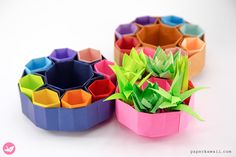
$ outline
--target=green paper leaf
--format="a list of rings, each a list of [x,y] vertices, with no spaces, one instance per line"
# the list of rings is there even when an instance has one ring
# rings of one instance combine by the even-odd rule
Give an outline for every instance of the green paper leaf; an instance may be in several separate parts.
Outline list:
[[[153,73],[150,73],[140,81],[138,85],[140,88],[143,84],[143,83],[147,81],[148,79],[152,74]]]
[[[180,110],[185,112],[192,116],[201,121],[204,121],[199,115],[192,110],[192,108],[184,104],[179,104],[179,105],[171,109],[174,110]]]
[[[104,100],[105,101],[119,99],[125,101],[126,99],[124,95],[120,93],[115,93],[113,94]]]
[[[182,101],[183,101],[188,98],[196,92],[200,90],[204,89],[204,87],[195,87],[197,88],[193,88],[187,91],[186,91],[180,95],[181,102]]]
[[[175,104],[169,103],[171,102],[164,101],[164,103],[163,101],[159,107],[160,109],[164,109],[177,106],[177,104],[173,103]]]
[[[144,106],[149,109],[152,108],[152,104],[148,102],[144,97],[141,101],[141,102],[143,105]]]

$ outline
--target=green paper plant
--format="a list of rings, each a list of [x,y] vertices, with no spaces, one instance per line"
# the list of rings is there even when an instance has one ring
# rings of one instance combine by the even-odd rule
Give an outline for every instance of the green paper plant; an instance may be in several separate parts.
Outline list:
[[[121,65],[120,69],[124,75],[129,81],[133,79],[136,75],[139,75],[139,79],[141,79],[145,71],[147,64],[147,62],[146,57],[142,50],[139,55],[135,49],[136,48],[132,48],[130,55],[124,54],[122,62],[122,67]],[[142,71],[141,75],[140,72],[140,71]]]
[[[182,56],[180,51],[176,52],[174,55],[171,52],[167,54],[166,53],[161,47],[157,47],[155,54],[153,58],[146,57],[147,64],[146,69],[149,72],[153,74],[153,76],[163,78],[170,79],[174,79],[177,71],[178,70],[182,71],[182,75],[184,76],[184,80],[181,82],[182,86],[182,90],[186,90],[188,87],[188,58],[186,55]]]
[[[181,92],[181,86],[180,82],[182,81],[181,75],[177,72],[177,74],[173,81],[169,91],[168,92],[161,88],[155,83],[154,84],[150,83],[148,85],[144,90],[140,90],[142,89],[136,85],[134,85],[134,90],[132,94],[132,96],[134,104],[135,109],[140,112],[156,113],[159,109],[165,109],[168,111],[173,111],[180,110],[185,112],[196,118],[201,121],[203,121],[203,119],[196,113],[192,110],[192,108],[185,104],[184,105],[184,101],[188,98],[194,93],[204,88],[200,87],[189,89],[183,92]]]
[[[115,93],[106,99],[105,101],[110,100],[119,99],[129,104],[133,104],[132,98],[131,95],[132,94],[134,90],[133,89],[135,84],[142,76],[145,70],[146,69],[143,69],[137,73],[136,73],[132,79],[128,80],[127,78],[119,66],[115,63],[115,65],[114,66],[110,66],[115,73],[117,77],[117,79],[119,90],[117,93]],[[138,84],[137,86],[139,87],[151,76],[151,72],[150,74],[146,75]]]
[[[164,109],[168,111],[174,111],[178,110],[183,111],[202,121],[203,119],[196,113],[188,105],[184,104],[184,101],[196,92],[202,89],[202,87],[195,88],[189,89],[188,82],[188,56],[181,56],[180,52],[178,52],[174,55],[171,53],[167,55],[165,53],[160,47],[158,47],[155,54],[154,58],[150,59],[144,56],[142,51],[139,55],[134,48],[131,51],[130,56],[124,55],[122,66],[118,66],[116,63],[114,66],[110,66],[116,75],[118,84],[119,91],[106,99],[105,101],[110,100],[119,99],[129,104],[134,107],[137,111],[141,112],[152,113],[157,113],[159,109]],[[141,88],[142,84],[152,75],[166,78],[170,77],[171,80],[173,80],[169,91],[166,91],[160,87],[155,83],[153,84],[149,82],[147,87],[143,91]],[[143,78],[146,70],[150,73]],[[138,81],[141,79],[140,83]]]

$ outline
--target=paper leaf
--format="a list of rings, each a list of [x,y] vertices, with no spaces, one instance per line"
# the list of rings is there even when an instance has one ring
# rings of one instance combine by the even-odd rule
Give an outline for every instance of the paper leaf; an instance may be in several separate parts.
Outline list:
[[[180,95],[181,102],[182,101],[183,101],[188,98],[196,92],[200,90],[204,89],[204,87],[195,87],[197,88],[193,88],[187,91],[186,91]]]
[[[163,89],[161,88],[157,89],[159,90],[155,89],[150,89],[159,94],[168,100],[172,100],[171,99],[172,96],[167,92]]]
[[[177,106],[177,104],[173,103],[175,104],[169,103],[171,102],[164,101],[164,103],[163,101],[159,107],[160,109],[164,109]]]
[[[159,107],[162,103],[164,100],[163,96],[162,98],[161,96],[154,106],[150,111],[152,113],[156,113],[156,112],[159,108]]]
[[[173,110],[180,110],[185,112],[192,116],[201,121],[204,121],[199,115],[192,110],[192,108],[184,104],[179,104],[179,105],[173,108],[170,109]]]
[[[152,74],[153,73],[150,73],[146,76],[139,82],[138,87],[141,87],[142,86],[144,82],[146,82],[148,79]]]
[[[152,108],[152,104],[148,102],[144,97],[141,101],[141,102],[143,105],[144,106],[149,109]]]
[[[111,100],[120,99],[124,101],[126,100],[125,96],[123,94],[119,93],[115,93],[113,94],[104,100],[105,101]]]

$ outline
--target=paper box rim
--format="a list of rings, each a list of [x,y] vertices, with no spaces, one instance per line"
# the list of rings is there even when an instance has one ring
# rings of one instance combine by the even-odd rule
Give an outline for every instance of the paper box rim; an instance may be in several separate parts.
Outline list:
[[[22,111],[25,116],[36,126],[42,129],[52,131],[63,131],[67,132],[76,131],[82,131],[87,130],[111,118],[113,114],[114,110],[114,101],[102,102],[105,100],[104,99],[94,102],[85,107],[70,109],[72,108],[44,108],[40,106],[34,105],[28,97],[23,93],[22,93],[19,88],[19,95],[20,93]],[[91,123],[88,122],[85,126],[78,128],[75,125],[75,128],[71,128],[63,127],[63,125],[60,125],[61,117],[64,117],[68,115],[72,115],[76,113],[76,111],[80,110],[87,109],[87,112],[89,112],[93,109],[89,107],[95,106],[95,108],[97,104],[97,113],[96,118],[93,118],[94,121]],[[43,121],[45,120],[52,121],[52,119],[56,120],[59,126],[52,128],[52,126],[47,126],[39,124],[39,121]],[[34,114],[36,110],[39,110],[50,113],[46,116],[45,114],[41,115]],[[77,119],[73,118],[73,121],[68,122],[74,125],[78,124],[75,122],[85,123],[84,121],[82,122],[81,119]],[[53,114],[50,115],[51,111],[52,112],[58,113],[56,117],[52,117]]]
[[[186,128],[191,117],[186,113],[182,111],[176,111],[157,113],[153,114],[149,113],[139,112],[133,108],[133,107],[126,103],[120,100],[116,100],[115,104],[116,108],[115,112],[117,120],[123,125],[125,126],[135,133],[142,136],[149,137],[159,137],[172,135],[181,132]],[[189,102],[188,105],[192,107],[194,106],[194,95],[193,95],[189,98]],[[147,119],[151,121],[153,125],[147,125],[142,122],[141,124],[142,119]],[[173,125],[169,125],[169,129],[166,125],[169,121]],[[158,120],[159,117],[162,120]]]

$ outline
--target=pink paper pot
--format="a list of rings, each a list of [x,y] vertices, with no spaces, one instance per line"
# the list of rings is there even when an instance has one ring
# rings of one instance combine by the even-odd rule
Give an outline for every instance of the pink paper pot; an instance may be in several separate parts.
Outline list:
[[[116,76],[115,74],[109,66],[110,65],[114,65],[114,63],[107,60],[102,60],[100,61],[95,64],[94,63],[94,68],[96,72],[102,75],[106,78],[111,80],[115,85],[116,83]]]
[[[139,54],[141,50],[142,50],[144,54],[150,58],[153,58],[155,53],[155,49],[154,48],[144,47],[140,47],[138,48],[137,49],[137,50]]]
[[[116,100],[116,115],[117,119],[120,123],[128,128],[135,133],[142,136],[149,137],[159,137],[172,135],[178,133],[182,131],[186,128],[191,117],[186,113],[181,111],[165,112],[152,114],[148,113],[140,112],[136,111],[132,106],[119,100]],[[194,97],[192,96],[184,103],[188,104],[191,108],[194,104]]]
[[[98,50],[91,48],[86,48],[88,49],[80,50],[78,53],[78,60],[84,62],[88,63],[92,63],[97,61],[102,60],[102,56],[99,50]]]

